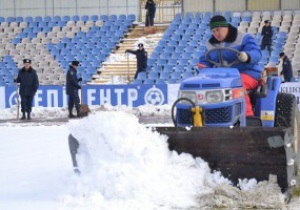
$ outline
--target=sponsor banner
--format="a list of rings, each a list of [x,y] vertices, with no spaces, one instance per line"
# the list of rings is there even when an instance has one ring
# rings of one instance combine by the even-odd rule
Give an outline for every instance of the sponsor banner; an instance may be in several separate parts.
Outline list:
[[[91,85],[83,86],[83,95],[83,103],[89,105],[100,105],[109,104],[113,106],[120,105],[125,105],[135,107],[142,105],[149,104],[156,105],[160,105],[168,103],[168,96],[167,85],[162,84],[160,85]],[[50,107],[67,107],[67,96],[65,93],[65,87],[61,86],[40,86],[34,98],[33,106]],[[4,96],[4,98],[0,104],[0,108],[9,108],[17,103],[16,92],[14,87],[4,87],[0,89],[1,96]]]
[[[296,96],[298,107],[299,111],[300,109],[300,82],[289,82],[285,83],[282,83],[280,87],[280,90],[278,91],[286,93],[290,93]]]

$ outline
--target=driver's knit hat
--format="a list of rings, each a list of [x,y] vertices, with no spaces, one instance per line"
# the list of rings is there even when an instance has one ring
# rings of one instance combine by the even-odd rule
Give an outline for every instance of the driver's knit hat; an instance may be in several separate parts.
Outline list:
[[[217,16],[212,17],[210,23],[210,29],[212,29],[220,27],[228,27],[229,25],[226,19],[224,19],[226,18],[220,15],[215,15]]]

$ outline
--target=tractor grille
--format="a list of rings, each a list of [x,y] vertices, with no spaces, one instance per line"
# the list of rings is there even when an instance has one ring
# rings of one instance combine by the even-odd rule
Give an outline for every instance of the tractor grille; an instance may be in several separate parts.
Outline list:
[[[189,124],[191,125],[192,123],[191,118],[191,116],[192,118],[191,113],[189,109],[177,109],[178,115],[177,114],[179,124]]]
[[[231,120],[232,112],[233,108],[232,106],[228,106],[226,107],[211,109],[206,109],[205,112],[205,122],[209,124],[226,123],[230,122]],[[189,109],[177,109],[178,115],[177,114],[179,124],[192,124],[191,117],[192,117],[191,113]],[[237,112],[240,113],[241,111],[241,104],[238,104],[234,106],[237,114]]]
[[[231,121],[232,111],[232,107],[230,106],[228,106],[226,107],[212,109],[209,109],[205,110],[205,120],[206,118],[205,122],[210,124],[219,123],[224,123],[229,122]]]

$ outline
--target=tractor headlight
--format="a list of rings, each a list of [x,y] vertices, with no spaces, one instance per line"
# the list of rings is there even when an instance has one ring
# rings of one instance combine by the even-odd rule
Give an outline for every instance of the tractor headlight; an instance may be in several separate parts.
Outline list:
[[[182,91],[180,95],[180,98],[185,98],[189,99],[196,104],[197,104],[197,99],[196,92],[186,91]],[[182,102],[185,103],[190,103],[188,102],[183,100]]]
[[[223,92],[221,90],[217,90],[215,91],[207,91],[205,95],[205,96],[207,103],[218,103],[223,102]]]

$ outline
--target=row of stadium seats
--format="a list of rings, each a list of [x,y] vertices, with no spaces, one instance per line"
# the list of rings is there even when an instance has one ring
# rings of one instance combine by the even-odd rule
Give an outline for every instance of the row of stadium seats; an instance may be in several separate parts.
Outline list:
[[[114,21],[121,20],[125,20],[130,19],[128,20],[135,21],[137,17],[133,14],[131,14],[127,16],[124,14],[122,14],[118,16],[116,15],[109,15],[111,16],[105,15],[100,15],[102,16],[95,15],[87,16],[89,15],[77,16],[79,15],[69,16],[68,15],[62,16],[54,16],[53,18],[50,16],[41,17],[41,16],[34,17],[30,16],[24,17],[26,18],[20,17],[11,17],[3,18],[5,17],[0,17],[0,23],[1,23],[5,22],[9,24],[13,22],[22,23],[20,22],[25,22],[29,23],[34,22],[53,22],[51,21],[57,22],[62,21],[66,22],[68,21],[72,21],[76,22],[81,20],[82,21],[86,22],[90,20],[95,22],[99,20],[103,21],[107,21],[109,20]]]
[[[0,18],[0,29],[3,33],[0,36],[0,43],[4,49],[0,52],[3,57],[0,63],[0,85],[13,85],[13,78],[22,64],[23,58],[30,58],[33,60],[32,65],[37,71],[41,84],[65,84],[65,74],[71,61],[77,59],[83,63],[79,70],[83,77],[84,82],[90,81],[92,76],[102,64],[119,42],[132,25],[135,20],[135,15],[122,15],[118,16],[114,15],[107,16],[105,15],[99,16],[93,16],[72,16],[74,17],[66,16],[45,17],[7,18]]]

